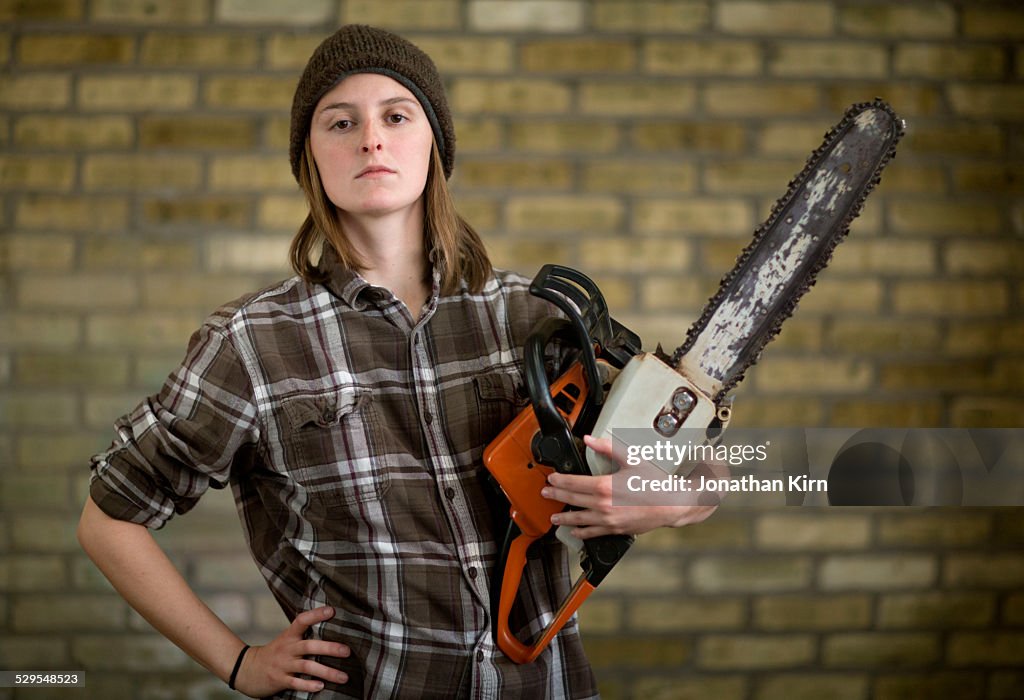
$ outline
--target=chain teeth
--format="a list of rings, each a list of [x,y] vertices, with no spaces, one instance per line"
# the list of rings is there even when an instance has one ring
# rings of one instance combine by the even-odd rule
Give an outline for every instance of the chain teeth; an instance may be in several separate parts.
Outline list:
[[[859,114],[867,109],[880,109],[889,115],[894,125],[894,133],[890,133],[890,144],[854,203],[842,220],[816,262],[805,271],[805,280],[767,322],[768,326],[762,341],[748,351],[741,362],[741,368],[725,382],[713,398],[717,403],[742,380],[747,370],[757,362],[764,347],[778,335],[783,322],[793,314],[799,300],[815,282],[818,274],[830,261],[835,247],[847,236],[852,221],[859,215],[868,196],[881,179],[881,172],[895,156],[897,143],[905,133],[905,123],[885,101],[877,97],[873,102],[856,103],[849,108],[840,122],[826,132],[823,143],[811,153],[802,171],[790,181],[786,192],[772,207],[768,219],[756,228],[751,242],[741,251],[733,268],[722,277],[718,291],[709,299],[700,316],[689,329],[685,341],[673,353],[669,361],[670,366],[678,368],[684,356],[694,345],[718,307],[722,303],[729,288],[761,241],[778,222],[781,213],[797,195],[823,160],[850,128]]]

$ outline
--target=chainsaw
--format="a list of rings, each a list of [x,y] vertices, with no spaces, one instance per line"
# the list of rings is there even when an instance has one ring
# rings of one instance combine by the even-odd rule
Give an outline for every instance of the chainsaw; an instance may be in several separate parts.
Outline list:
[[[498,646],[513,661],[520,664],[534,661],[635,542],[632,535],[607,535],[579,541],[565,528],[552,528],[550,517],[568,506],[539,495],[551,472],[588,475],[614,473],[616,464],[582,446],[582,436],[610,437],[613,431],[627,428],[646,439],[669,441],[698,429],[710,443],[720,438],[731,418],[731,390],[737,385],[828,262],[892,157],[906,125],[881,99],[853,105],[814,152],[739,257],[673,354],[642,352],[640,337],[613,319],[597,286],[578,270],[554,265],[544,266],[531,283],[530,293],[553,303],[564,315],[541,320],[527,338],[523,358],[526,389],[531,403],[485,449],[484,462],[492,482],[508,505],[508,521],[491,585],[492,633]],[[518,593],[529,547],[554,530],[556,537],[579,552],[583,571],[546,627],[530,642],[521,641],[510,629],[509,618]],[[545,359],[550,343],[574,349],[579,357],[552,383],[546,374]]]

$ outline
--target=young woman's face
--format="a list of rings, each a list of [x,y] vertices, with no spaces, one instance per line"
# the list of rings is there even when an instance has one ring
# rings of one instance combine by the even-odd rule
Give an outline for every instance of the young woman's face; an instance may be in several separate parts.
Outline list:
[[[378,217],[416,206],[424,191],[431,156],[432,130],[420,103],[408,89],[387,76],[371,73],[359,73],[346,78],[324,95],[314,110],[310,131],[311,148],[325,192],[335,206],[348,215]]]

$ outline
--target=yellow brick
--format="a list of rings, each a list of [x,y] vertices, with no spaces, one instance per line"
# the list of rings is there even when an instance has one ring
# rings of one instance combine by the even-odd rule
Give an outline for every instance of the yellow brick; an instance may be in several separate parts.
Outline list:
[[[290,170],[279,156],[221,156],[213,159],[210,165],[209,186],[213,191],[247,191],[277,189],[295,190],[297,186]]]
[[[697,181],[695,167],[689,163],[628,160],[616,160],[614,161],[594,161],[584,166],[582,173],[583,186],[584,190],[593,191],[644,194],[658,194],[691,192],[695,189]]]
[[[950,273],[981,274],[996,274],[1005,273],[1020,276],[1024,271],[1024,250],[1018,242],[980,242],[976,243],[952,242],[947,246],[945,257],[945,267]]]
[[[67,349],[76,347],[81,337],[80,322],[77,314],[45,313],[35,311],[7,313],[0,315],[0,341],[5,347],[18,348],[56,348]]]
[[[996,388],[992,370],[985,360],[912,360],[888,363],[881,367],[879,384],[884,388],[899,391],[911,390],[932,391],[948,390],[971,391],[983,391]]]
[[[883,287],[880,281],[873,279],[862,279],[848,280],[829,275],[827,271],[819,275],[817,283],[799,303],[799,311],[805,313],[818,313],[832,315],[839,313],[860,312],[876,312],[881,306],[883,298]]]
[[[632,140],[640,150],[662,153],[675,151],[737,153],[744,149],[746,141],[745,129],[741,124],[718,121],[713,123],[693,122],[682,120],[674,120],[670,122],[660,122],[636,125],[632,132]]]
[[[1020,119],[1024,114],[1024,87],[1015,85],[988,85],[955,84],[947,86],[947,94],[954,113],[962,116],[1003,119]]]
[[[946,111],[945,102],[939,88],[932,85],[909,83],[887,82],[863,82],[850,80],[840,83],[830,84],[824,88],[826,103],[829,109],[838,115],[854,103],[869,101],[877,96],[885,100],[904,118],[930,116]]]
[[[202,0],[182,0],[171,3],[153,3],[148,0],[98,0],[91,6],[90,19],[105,22],[117,22],[133,24],[200,24],[206,21],[206,3]]]
[[[942,425],[944,413],[942,401],[927,400],[903,401],[842,400],[833,403],[829,424],[838,427],[846,427],[850,426],[891,428],[898,427],[934,427]]]
[[[958,281],[954,283],[942,281],[915,281],[913,282],[897,282],[893,292],[893,308],[898,313],[916,313],[941,316],[982,314],[987,315],[1002,313],[1008,309],[1009,297],[1005,283],[998,281]]]
[[[828,667],[851,668],[858,669],[875,667],[885,669],[904,667],[921,667],[940,659],[942,653],[938,637],[932,634],[916,633],[886,633],[864,632],[831,635],[824,640],[822,651],[824,665]]]
[[[570,252],[568,245],[561,243],[552,243],[549,238],[538,240],[527,240],[520,237],[500,238],[488,237],[485,242],[493,265],[498,268],[515,270],[527,276],[532,276],[545,264],[555,261],[568,259]]]
[[[250,149],[256,147],[258,136],[257,125],[254,120],[236,117],[192,116],[152,116],[139,119],[139,145],[146,148],[161,148],[234,149]]]
[[[692,32],[707,28],[710,20],[710,10],[708,2],[704,0],[596,0],[592,10],[593,14],[592,21],[595,28],[602,31],[645,32],[661,33],[666,32]]]
[[[279,229],[295,232],[305,219],[309,211],[308,205],[304,196],[300,195],[272,195],[261,198],[258,206],[257,217],[257,224],[262,229]]]
[[[969,428],[1010,427],[1019,428],[1024,427],[1024,401],[999,397],[989,397],[968,397],[958,398],[953,401],[950,424],[952,427]]]
[[[18,199],[15,211],[15,220],[18,228],[60,230],[101,231],[119,230],[126,227],[128,219],[128,203],[124,198],[116,197],[55,196],[32,194]]]
[[[666,601],[655,599],[641,599],[630,605],[628,623],[630,629],[658,632],[675,632],[701,630],[739,629],[744,625],[745,605],[741,600],[731,599],[716,599],[704,600],[700,599],[682,600],[673,598]]]
[[[54,470],[68,471],[81,469],[82,455],[91,455],[105,449],[110,443],[110,437],[105,432],[101,437],[94,433],[74,432],[56,434],[40,433],[19,436],[15,454],[15,462],[19,468],[29,471]],[[52,585],[56,579],[51,578],[48,585]]]
[[[918,125],[905,136],[903,148],[918,153],[949,155],[998,155],[1004,152],[1004,137],[1002,129],[996,125],[975,124],[965,125],[948,124],[939,126]]]
[[[690,235],[698,233],[748,236],[752,226],[752,210],[747,202],[737,199],[677,199],[666,200],[646,200],[637,202],[634,208],[633,230],[639,233],[673,233],[682,232]]]
[[[827,123],[811,124],[796,122],[782,121],[768,123],[760,129],[757,139],[757,152],[769,155],[790,155],[806,157],[812,150],[821,144],[828,127]]]
[[[805,666],[813,661],[815,654],[815,639],[812,635],[792,634],[770,636],[740,635],[707,635],[701,638],[698,643],[699,667],[711,670],[745,669],[773,669]]]
[[[991,164],[970,164],[957,166],[954,171],[954,184],[957,189],[962,191],[995,194],[1001,193],[1018,195],[1024,193],[1024,178],[1022,178],[1018,168],[1009,165]]]
[[[21,117],[15,122],[14,135],[15,143],[21,146],[32,147],[77,149],[84,148],[125,147],[131,145],[134,137],[134,127],[130,118],[118,116],[91,116],[79,115],[72,117],[35,114],[28,117]]]
[[[201,311],[210,309],[255,289],[255,281],[252,277],[220,275],[213,276],[201,273],[181,274],[170,274],[153,273],[142,278],[142,305],[147,308],[166,310],[196,308]]]
[[[867,275],[920,275],[934,273],[937,269],[935,245],[931,241],[886,239],[864,240],[856,240],[851,238],[840,245],[835,252],[829,268],[837,273]]]
[[[821,36],[831,34],[834,22],[832,3],[820,2],[777,2],[768,4],[754,0],[725,0],[717,4],[717,28],[728,33],[758,35],[784,35]]]
[[[134,59],[134,40],[131,36],[95,34],[91,35],[57,35],[35,34],[23,36],[18,44],[17,56],[19,63],[29,66],[96,64],[130,64]]]
[[[906,200],[889,203],[889,215],[892,228],[899,233],[922,234],[997,234],[1003,231],[1002,216],[998,209],[989,205],[966,202],[919,201]]]
[[[577,0],[475,0],[469,4],[469,25],[471,29],[487,32],[494,31],[568,32],[581,30],[584,25],[584,3]]]
[[[290,117],[286,116],[276,116],[272,115],[264,118],[265,126],[263,130],[263,137],[266,147],[278,150],[283,154],[287,152],[290,142]]]
[[[861,78],[884,77],[888,72],[886,47],[881,46],[831,41],[827,43],[785,43],[776,47],[768,63],[769,72],[774,75],[789,77],[819,77],[833,79],[844,77]]]
[[[383,27],[405,29],[457,29],[461,27],[460,10],[458,0],[393,0],[387,3],[381,3],[374,0],[351,0],[343,6],[342,19],[343,23],[363,23]]]
[[[865,391],[872,386],[874,379],[873,368],[869,362],[859,359],[829,359],[816,357],[794,358],[772,356],[764,358],[763,365],[746,381],[754,381],[759,391],[768,393],[833,394]]]
[[[130,267],[145,270],[156,270],[167,271],[172,270],[187,271],[195,268],[198,261],[194,242],[186,240],[166,240],[158,239],[148,240],[132,237],[93,236],[82,240],[81,260],[83,268],[97,270],[122,270]]]
[[[956,10],[948,3],[930,3],[922,6],[911,7],[886,5],[853,6],[843,7],[840,12],[840,29],[846,33],[873,38],[883,36],[923,38],[950,37],[954,36],[956,29]]]
[[[515,196],[509,198],[507,205],[507,222],[510,230],[536,232],[577,232],[591,234],[612,232],[621,230],[624,216],[624,209],[621,203],[614,198],[594,196]]]
[[[452,108],[456,111],[466,113],[501,113],[510,112],[518,115],[529,114],[562,113],[568,111],[571,95],[569,88],[558,82],[545,80],[523,79],[502,79],[486,80],[465,78],[455,80],[451,93]]]
[[[247,25],[271,24],[275,26],[284,25],[321,25],[334,19],[334,14],[331,0],[309,0],[296,4],[273,2],[255,2],[251,0],[221,0],[215,5],[214,18],[217,23]]]
[[[644,669],[673,668],[684,666],[692,654],[690,640],[667,638],[663,636],[647,638],[630,637],[629,644],[623,645],[619,637],[604,638],[595,635],[583,643],[588,659],[596,670],[606,667],[625,667],[631,669]]]
[[[991,540],[993,527],[988,513],[949,509],[944,511],[910,510],[905,513],[885,513],[877,520],[878,542],[884,546],[963,548],[983,545]]]
[[[832,514],[824,518],[819,515],[789,515],[768,513],[761,515],[756,522],[755,531],[755,540],[760,550],[839,550],[862,549],[869,544],[871,537],[871,522],[868,516]]]
[[[203,195],[198,197],[180,196],[170,198],[152,199],[144,201],[142,211],[144,221],[159,225],[169,225],[196,224],[227,227],[243,227],[251,224],[252,206],[247,197],[223,197]]]
[[[898,554],[835,555],[826,557],[820,566],[818,577],[819,586],[825,590],[847,590],[857,592],[877,590],[916,589],[931,587],[936,581],[937,567],[934,557],[929,554]]]
[[[74,159],[70,157],[54,156],[0,155],[0,187],[10,190],[28,189],[37,190],[68,190],[74,185],[75,166]]]
[[[635,50],[631,42],[611,40],[561,40],[529,41],[520,47],[520,64],[526,71],[537,72],[578,73],[621,73],[631,71],[635,68],[636,62]]]
[[[697,308],[708,297],[706,286],[697,278],[680,274],[669,277],[655,276],[647,273],[641,281],[641,301],[643,310],[660,311],[665,311],[683,308]]]
[[[707,86],[704,91],[704,101],[707,109],[711,114],[729,116],[745,116],[801,115],[819,108],[820,96],[817,88],[810,85],[765,85],[761,83],[743,83],[741,84],[722,84]]]
[[[942,696],[961,698],[984,698],[985,692],[986,676],[982,675],[965,674],[959,671],[933,671],[921,673],[905,673],[898,675],[887,675],[879,677],[874,687],[872,697],[882,699],[922,700]],[[999,690],[993,690],[990,696],[1009,699],[1014,697],[1014,691],[1000,695]],[[992,687],[996,686],[995,680]]]
[[[173,187],[183,189],[192,189],[198,186],[201,180],[201,166],[198,158],[189,156],[163,155],[159,156],[127,155],[95,155],[86,157],[83,168],[83,184],[89,190],[118,189],[146,190]]]
[[[69,236],[8,233],[0,239],[0,269],[11,270],[28,270],[39,269],[66,270],[71,268],[74,262],[75,240]]]
[[[985,79],[998,79],[1004,75],[1006,68],[1005,54],[998,46],[982,46],[967,48],[931,44],[896,46],[894,65],[896,75],[940,79],[974,78]]]
[[[748,697],[745,678],[738,674],[730,676],[692,674],[687,676],[642,675],[633,680],[632,687],[635,694],[631,697],[646,698],[657,700],[711,698],[718,700],[744,700]],[[609,694],[608,683],[603,676],[599,686],[603,697]],[[621,693],[618,697],[628,697]]]
[[[745,428],[782,427],[795,425],[808,426],[818,426],[823,424],[823,411],[820,403],[814,400],[779,397],[759,398],[745,395],[733,410],[732,426]]]
[[[94,307],[114,307],[121,308],[133,306],[139,296],[134,279],[120,274],[80,274],[44,275],[35,275],[18,280],[16,285],[19,304],[26,308],[79,309],[90,309]]]
[[[142,41],[140,60],[143,65],[167,67],[244,67],[255,66],[259,59],[259,43],[254,37],[217,34],[187,34],[161,31],[145,35]]]
[[[4,0],[0,5],[0,20],[8,21],[25,20],[77,20],[82,18],[82,0],[41,0],[35,1],[13,0]]]
[[[631,278],[623,277],[609,273],[596,273],[591,277],[602,291],[609,308],[626,310],[637,307],[637,295],[634,282]]]
[[[609,585],[606,590],[620,592],[630,590],[635,587],[636,591],[647,593],[667,593],[679,589],[683,582],[681,567],[663,557],[639,556],[624,559],[616,566],[605,580],[604,585]]]
[[[34,353],[18,358],[15,364],[15,376],[20,385],[38,387],[94,386],[110,387],[127,385],[129,377],[129,364],[127,358],[117,355],[77,354],[71,357],[65,354]]]
[[[288,268],[287,255],[291,235],[265,236],[256,237],[247,235],[221,235],[210,237],[205,243],[205,256],[208,268],[214,272],[228,271],[237,272],[286,272]]]
[[[455,131],[458,136],[458,150],[460,154],[470,153],[495,152],[502,150],[504,142],[504,129],[502,124],[498,119],[484,118],[455,119]],[[515,152],[521,149],[512,148]]]
[[[489,231],[494,231],[498,228],[501,218],[502,203],[495,197],[471,196],[459,194],[456,198],[457,209],[460,213],[478,232]]]
[[[939,195],[944,195],[948,192],[947,175],[945,168],[938,165],[919,165],[897,160],[885,172],[882,179],[883,185],[882,192],[891,193],[919,193]]]
[[[12,39],[9,33],[0,33],[0,65],[7,66],[10,62]]]
[[[221,76],[209,78],[204,86],[203,99],[207,105],[217,108],[253,110],[268,112],[286,112],[290,109],[297,81],[294,77],[257,76]]]
[[[146,311],[114,314],[92,314],[86,318],[86,347],[102,348],[148,350],[165,350],[169,348],[184,349],[189,338],[202,320],[200,313],[178,313]]]
[[[828,345],[840,351],[858,353],[911,352],[915,351],[932,352],[939,346],[943,336],[936,322],[904,319],[895,320],[874,318],[869,320],[845,319],[837,319],[830,326],[828,337]]]
[[[530,189],[546,191],[566,190],[572,185],[573,173],[569,163],[565,161],[542,160],[534,159],[525,161],[497,159],[463,158],[455,172],[455,180],[458,187],[466,189],[480,188],[503,189]]]
[[[618,127],[612,124],[593,122],[575,122],[539,121],[516,119],[509,127],[509,147],[517,152],[528,151],[543,153],[589,152],[594,153],[606,153],[615,150],[621,141]]]
[[[752,42],[736,41],[650,40],[643,46],[643,68],[647,73],[667,75],[719,75],[740,76],[757,74],[761,71],[762,53],[758,45]]]
[[[1024,39],[1024,18],[1018,5],[1012,8],[1008,7],[970,5],[963,8],[963,29],[965,36],[972,38],[997,39]]]
[[[71,89],[70,76],[61,74],[45,74],[13,75],[6,74],[0,77],[0,107],[7,109],[54,109],[66,107],[70,103]]]
[[[196,78],[187,75],[151,74],[147,75],[108,75],[102,76],[88,75],[81,78],[78,87],[78,105],[87,110],[127,110],[131,111],[172,110],[187,108],[196,104]]]
[[[267,43],[266,60],[268,67],[275,69],[294,69],[301,71],[316,48],[326,38],[320,34],[274,34]],[[428,55],[434,56],[429,51]]]
[[[786,595],[761,597],[754,603],[754,626],[760,629],[775,631],[787,631],[867,628],[870,624],[872,615],[872,602],[869,596],[861,594],[849,594],[814,597]]]
[[[608,270],[643,273],[668,270],[682,272],[690,266],[691,248],[689,242],[672,239],[637,239],[621,238],[588,238],[580,243],[580,256],[582,267],[589,271]]]
[[[413,37],[414,43],[430,56],[441,73],[446,76],[457,73],[511,73],[514,68],[514,46],[510,40],[497,37],[456,37]]]
[[[828,698],[832,700],[857,700],[868,696],[869,677],[858,673],[832,673],[824,674],[817,672],[805,675],[794,673],[777,674],[764,678],[757,686],[758,693],[752,697],[756,700],[813,700],[817,698]]]
[[[970,320],[950,322],[944,335],[946,352],[953,355],[986,355],[992,352],[1001,352],[1011,354],[1024,347],[1024,320],[1008,319],[994,319],[985,321]]]
[[[696,103],[696,88],[689,82],[680,82],[668,83],[661,81],[632,80],[627,82],[617,82],[583,83],[580,88],[579,101],[583,113],[600,115],[633,116],[651,115],[656,116],[674,115],[683,116],[691,114],[694,110]]]
[[[719,193],[760,193],[780,195],[785,191],[787,184],[801,169],[802,163],[797,161],[779,162],[760,159],[719,161],[706,165],[704,171],[704,182],[708,192]]]
[[[21,429],[28,428],[61,429],[73,427],[77,420],[76,400],[73,393],[67,392],[41,391],[34,388],[29,394],[18,391],[5,391],[0,400],[0,425]]]

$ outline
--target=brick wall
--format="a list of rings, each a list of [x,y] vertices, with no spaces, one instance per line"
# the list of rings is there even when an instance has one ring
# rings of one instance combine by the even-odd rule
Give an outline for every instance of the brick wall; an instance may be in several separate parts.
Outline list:
[[[454,185],[461,210],[482,231],[498,264],[530,273],[547,260],[578,266],[598,279],[616,315],[647,341],[674,346],[775,198],[848,104],[882,95],[910,122],[899,155],[820,282],[738,392],[737,425],[1022,426],[1024,177],[1024,12],[1016,2],[799,0],[550,1],[444,0],[176,0],[0,0],[0,267],[0,669],[88,668],[87,697],[222,697],[227,692],[132,614],[80,553],[72,535],[87,483],[86,457],[109,443],[111,421],[159,386],[203,316],[220,303],[287,274],[283,252],[304,211],[286,162],[287,114],[296,78],[314,45],[342,21],[393,26],[431,53],[447,78],[459,139]],[[693,529],[648,534],[582,612],[586,638],[606,696],[613,698],[1007,698],[1024,696],[1024,519],[1017,510],[853,510],[731,511]],[[265,640],[284,624],[244,550],[232,504],[219,492],[157,536],[211,606],[250,640]]]

